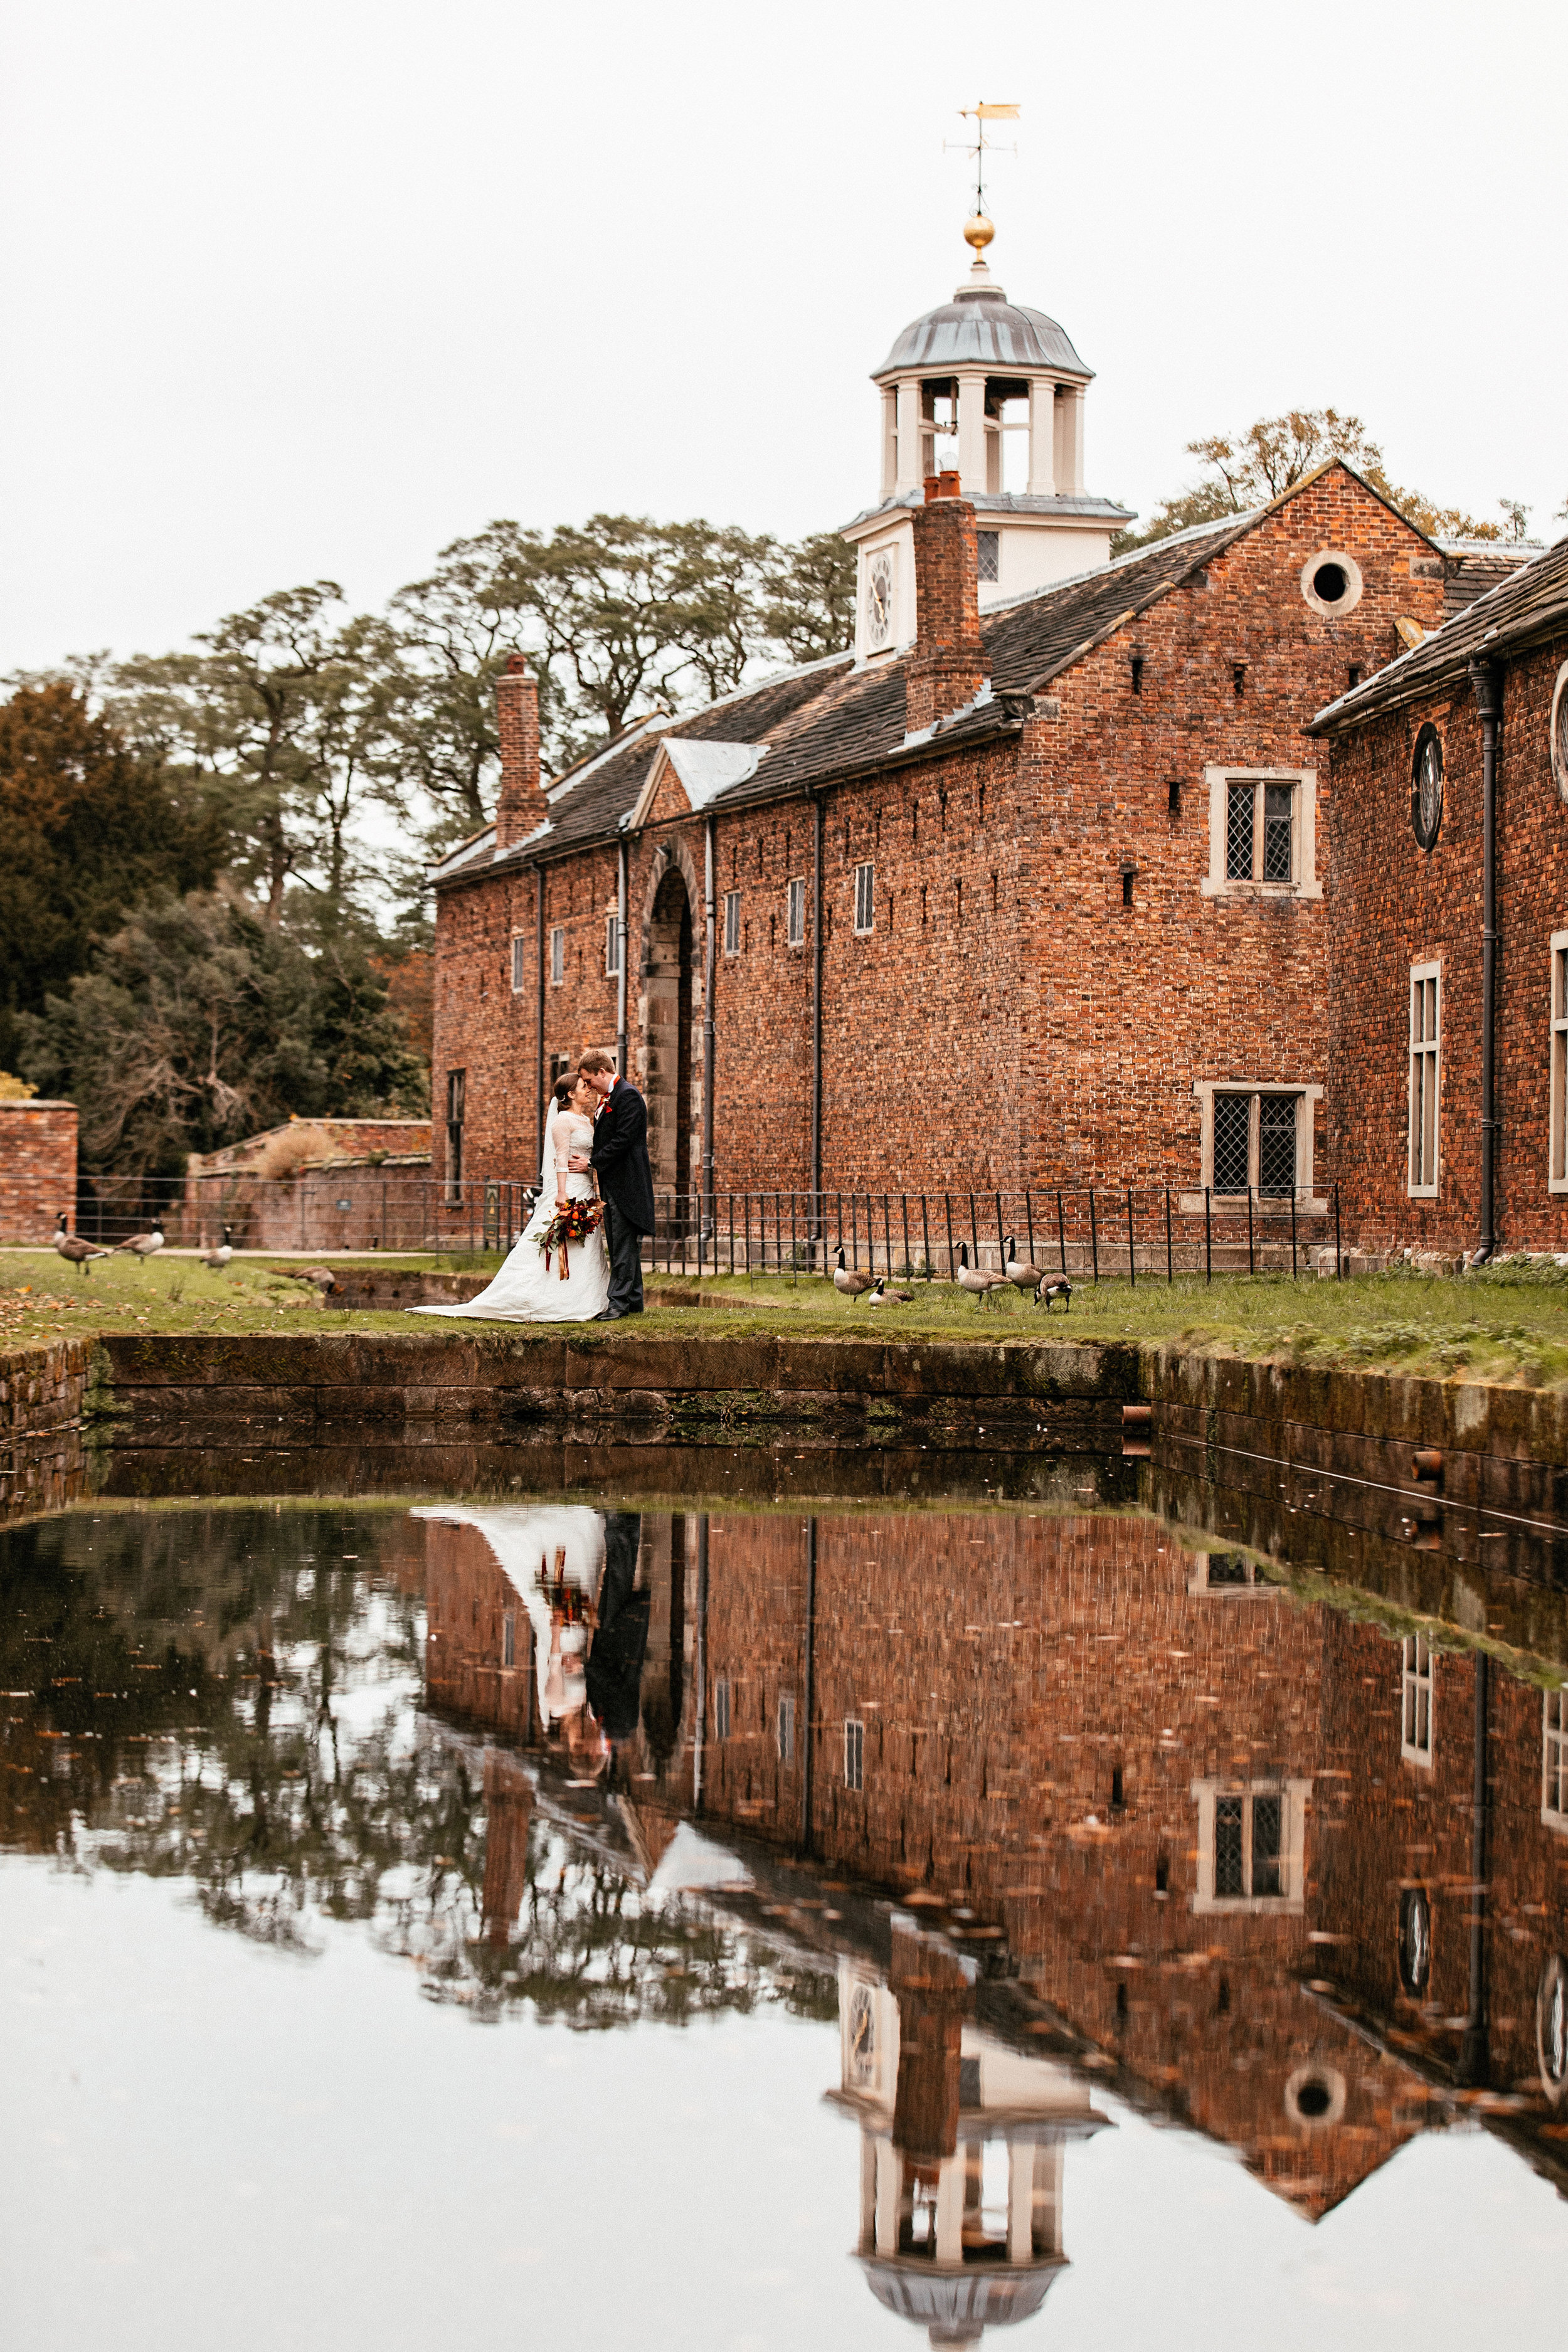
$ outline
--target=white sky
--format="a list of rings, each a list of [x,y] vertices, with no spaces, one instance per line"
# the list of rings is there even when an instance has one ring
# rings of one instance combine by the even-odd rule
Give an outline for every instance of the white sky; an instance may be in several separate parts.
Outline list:
[[[156,651],[268,591],[325,573],[368,604],[425,570],[441,544],[502,514],[542,527],[602,509],[733,520],[793,535],[842,522],[876,494],[877,401],[867,379],[906,320],[949,296],[964,263],[965,164],[941,148],[975,97],[1020,100],[1019,152],[994,168],[993,268],[1012,296],[1058,317],[1091,367],[1088,482],[1145,511],[1189,474],[1185,440],[1294,403],[1353,408],[1384,446],[1394,478],[1480,509],[1505,494],[1531,501],[1538,532],[1568,496],[1561,235],[1568,13],[1546,2],[1323,0],[1303,12],[1233,0],[1091,7],[806,0],[755,14],[730,0],[614,0],[547,9],[518,0],[270,0],[265,8],[99,0],[41,7],[7,0],[0,98],[0,491],[8,559],[0,590],[0,669],[100,646]]]

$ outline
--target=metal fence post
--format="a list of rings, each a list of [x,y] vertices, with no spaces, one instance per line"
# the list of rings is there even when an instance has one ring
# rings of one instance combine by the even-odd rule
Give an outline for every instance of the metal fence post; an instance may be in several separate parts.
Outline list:
[[[953,1276],[955,1255],[952,1236],[951,1194],[944,1192],[943,1198],[946,1219],[948,1256],[947,1277],[951,1282]]]
[[[1212,1188],[1205,1186],[1205,1281],[1212,1282]]]
[[[1164,1187],[1164,1212],[1168,1284],[1173,1284],[1173,1265],[1170,1187]]]
[[[1127,1207],[1130,1271],[1130,1287],[1135,1287],[1136,1278],[1134,1233],[1134,1218],[1132,1187],[1129,1186],[1127,1192]]]
[[[1056,1194],[1058,1226],[1062,1276],[1067,1276],[1068,1265],[1065,1240],[1065,1226],[1062,1192],[1059,1187]]]
[[[1297,1277],[1299,1271],[1298,1248],[1298,1218],[1297,1214],[1298,1196],[1293,1184],[1290,1199],[1292,1269],[1293,1280]]]
[[[1254,1240],[1253,1190],[1249,1182],[1247,1190],[1248,1267],[1249,1275],[1254,1275],[1256,1271]]]
[[[1098,1285],[1098,1240],[1094,1191],[1092,1185],[1089,1189],[1089,1202],[1090,1228],[1092,1279],[1094,1284]]]
[[[923,1246],[928,1283],[934,1278],[934,1265],[931,1258],[929,1236],[929,1219],[927,1196],[922,1192],[921,1199]]]
[[[1336,1265],[1336,1278],[1342,1278],[1344,1271],[1341,1222],[1340,1184],[1336,1179],[1334,1189],[1335,1246]]]

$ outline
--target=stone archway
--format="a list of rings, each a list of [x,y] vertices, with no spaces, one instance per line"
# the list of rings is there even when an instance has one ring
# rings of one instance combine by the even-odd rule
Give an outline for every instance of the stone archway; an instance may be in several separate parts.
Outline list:
[[[692,1187],[692,1129],[693,901],[681,866],[669,863],[657,885],[645,923],[643,969],[645,1001],[646,1095],[648,1115],[648,1150],[656,1195],[673,1194],[689,1199]]]

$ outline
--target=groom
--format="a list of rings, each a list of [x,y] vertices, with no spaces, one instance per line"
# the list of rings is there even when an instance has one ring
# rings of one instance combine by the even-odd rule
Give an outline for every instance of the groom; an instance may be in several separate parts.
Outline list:
[[[642,1235],[655,1229],[655,1203],[647,1144],[647,1102],[628,1082],[616,1076],[612,1057],[597,1049],[583,1055],[579,1072],[600,1099],[591,1155],[573,1154],[570,1168],[580,1175],[596,1170],[605,1203],[605,1233],[611,1270],[608,1303],[597,1319],[617,1319],[644,1311],[640,1255]]]

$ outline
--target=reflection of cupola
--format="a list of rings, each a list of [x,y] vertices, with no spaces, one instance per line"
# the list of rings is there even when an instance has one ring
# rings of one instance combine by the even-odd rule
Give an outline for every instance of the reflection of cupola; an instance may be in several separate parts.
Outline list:
[[[872,2293],[885,2307],[927,2328],[931,2347],[973,2345],[987,2326],[1011,2326],[1036,2313],[1067,2260],[1060,2242],[1063,2151],[1067,2139],[1088,2137],[1107,2120],[1091,2108],[1087,2089],[1062,2067],[1017,2054],[965,2021],[973,2005],[970,1969],[943,1941],[895,1916],[889,1980],[882,1985],[853,1960],[840,1963],[841,2088],[829,2098],[859,2120],[861,2134],[859,2260]]]
[[[933,474],[957,471],[961,494],[977,508],[981,606],[1105,564],[1112,535],[1132,519],[1125,509],[1084,490],[1083,401],[1091,375],[1061,327],[1044,314],[1009,303],[982,256],[994,231],[979,214],[964,229],[976,258],[952,299],[909,324],[873,378],[883,396],[881,503],[859,515],[844,531],[858,553],[858,658],[865,660],[906,646],[915,635],[913,553],[909,515]]]

